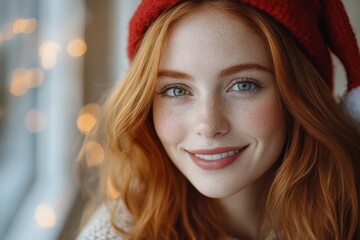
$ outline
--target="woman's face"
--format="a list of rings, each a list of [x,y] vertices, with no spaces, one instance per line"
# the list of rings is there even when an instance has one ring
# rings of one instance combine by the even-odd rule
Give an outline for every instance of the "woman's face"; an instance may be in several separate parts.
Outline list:
[[[276,90],[271,58],[268,52],[266,44],[262,38],[233,16],[223,11],[210,7],[205,7],[176,24],[171,34],[161,62],[154,100],[153,116],[156,133],[171,160],[192,184],[203,194],[209,197],[219,198],[233,195],[250,186],[270,169],[281,153],[285,138],[285,130],[279,98]]]

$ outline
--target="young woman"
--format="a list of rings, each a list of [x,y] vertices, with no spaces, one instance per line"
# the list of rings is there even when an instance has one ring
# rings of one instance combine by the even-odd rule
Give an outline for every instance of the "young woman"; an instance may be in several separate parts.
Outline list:
[[[355,122],[332,97],[332,69],[328,46],[332,49],[343,62],[348,74],[348,91],[353,94],[360,82],[360,61],[359,50],[342,5],[338,0],[319,1],[315,0],[294,1],[288,0],[267,1],[201,0],[180,1],[172,0],[153,1],[143,0],[130,23],[129,54],[131,63],[127,74],[107,99],[98,131],[98,136],[106,152],[106,158],[101,167],[101,191],[103,202],[81,233],[78,239],[315,239],[357,239],[359,232],[359,178],[360,134]],[[110,184],[120,194],[111,201],[106,192]]]

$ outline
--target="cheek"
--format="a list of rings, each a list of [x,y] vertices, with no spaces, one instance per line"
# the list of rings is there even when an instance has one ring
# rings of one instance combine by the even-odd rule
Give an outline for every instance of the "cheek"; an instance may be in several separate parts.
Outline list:
[[[249,106],[249,111],[245,111],[246,115],[243,118],[246,131],[251,135],[256,138],[271,138],[276,137],[283,138],[285,133],[285,129],[281,107],[279,100],[276,98],[272,98],[265,101],[260,102],[254,106]]]
[[[184,126],[183,124],[184,120],[182,115],[174,110],[174,108],[164,105],[154,100],[153,111],[153,118],[155,131],[166,150],[169,144],[177,142],[181,137],[184,132]]]

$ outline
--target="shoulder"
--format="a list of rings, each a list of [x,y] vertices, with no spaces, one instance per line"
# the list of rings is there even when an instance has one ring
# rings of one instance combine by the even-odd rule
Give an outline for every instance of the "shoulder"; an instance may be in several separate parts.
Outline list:
[[[116,231],[113,227],[111,223],[111,214],[108,208],[105,204],[101,204],[97,209],[91,217],[87,224],[84,226],[76,240],[125,240],[126,238]],[[129,226],[128,222],[131,220],[131,216],[125,211],[125,207],[122,205],[120,206],[122,214],[120,214],[116,220],[117,225],[125,230],[129,230]]]

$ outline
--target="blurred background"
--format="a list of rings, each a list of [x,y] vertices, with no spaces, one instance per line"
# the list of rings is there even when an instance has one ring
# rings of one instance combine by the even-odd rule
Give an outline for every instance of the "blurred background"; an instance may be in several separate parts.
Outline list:
[[[64,239],[74,239],[77,233],[80,219],[86,199],[77,182],[76,157],[84,137],[97,125],[98,100],[119,80],[126,70],[128,63],[126,56],[126,45],[128,21],[140,0],[0,0],[0,226],[0,240],[15,240],[32,239],[41,240]],[[344,0],[359,41],[360,25],[360,0]],[[92,156],[86,164],[94,167],[103,160],[103,149],[94,141],[84,148]],[[336,95],[341,95],[345,89],[343,69],[335,58],[336,72]]]

